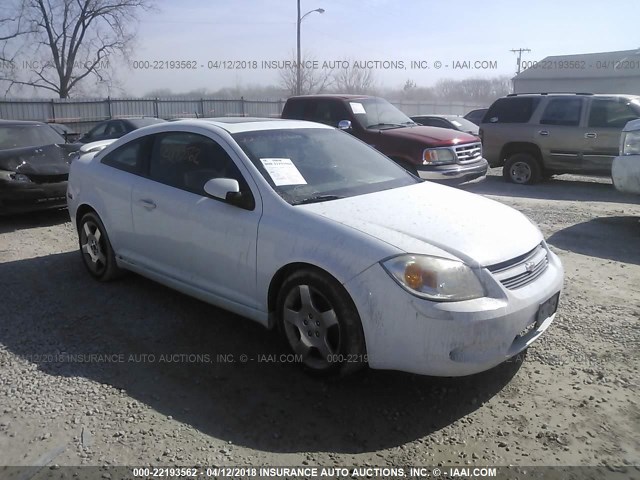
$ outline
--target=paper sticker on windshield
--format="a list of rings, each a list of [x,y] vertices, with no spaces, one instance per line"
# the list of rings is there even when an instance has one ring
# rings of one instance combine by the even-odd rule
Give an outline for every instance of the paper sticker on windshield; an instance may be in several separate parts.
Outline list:
[[[291,159],[285,158],[260,158],[262,164],[276,186],[297,185],[301,185],[308,184],[297,168],[292,162]]]
[[[350,102],[350,105],[352,110],[354,114],[366,114],[365,108],[364,107],[361,103],[355,102]]]
[[[459,122],[455,120],[451,120],[451,123],[457,127],[462,127],[462,124]]]

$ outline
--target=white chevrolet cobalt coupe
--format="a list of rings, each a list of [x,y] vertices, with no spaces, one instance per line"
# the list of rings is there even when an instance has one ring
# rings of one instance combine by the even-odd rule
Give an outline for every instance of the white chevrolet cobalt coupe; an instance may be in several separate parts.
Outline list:
[[[480,196],[416,178],[370,146],[337,129],[310,122],[243,118],[178,121],[141,128],[119,139],[100,152],[85,154],[71,164],[68,191],[69,214],[77,227],[82,258],[91,275],[102,282],[115,278],[124,268],[278,330],[306,368],[319,373],[344,372],[366,364],[375,369],[390,369],[440,376],[462,376],[490,369],[525,349],[549,327],[555,316],[564,273],[558,257],[550,251],[537,227],[518,211]]]

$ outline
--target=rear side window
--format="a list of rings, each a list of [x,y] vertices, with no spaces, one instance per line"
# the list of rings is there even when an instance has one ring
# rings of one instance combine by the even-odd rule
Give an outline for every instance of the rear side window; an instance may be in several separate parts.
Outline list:
[[[121,170],[140,175],[144,172],[150,149],[150,146],[153,140],[153,136],[145,136],[127,143],[119,147],[105,156],[100,162],[104,164]]]
[[[484,123],[525,123],[529,121],[540,101],[540,97],[507,97],[496,100],[490,108],[484,118]]]
[[[625,99],[593,99],[589,116],[589,127],[604,128],[618,128],[622,129],[628,121],[640,118],[640,113],[632,103]]]
[[[550,100],[547,105],[539,123],[549,125],[572,126],[578,126],[581,118],[583,98],[556,98]]]

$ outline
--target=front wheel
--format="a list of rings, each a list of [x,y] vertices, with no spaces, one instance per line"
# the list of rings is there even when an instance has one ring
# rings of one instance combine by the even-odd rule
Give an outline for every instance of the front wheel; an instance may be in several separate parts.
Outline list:
[[[114,252],[103,224],[97,214],[91,212],[86,214],[81,218],[79,226],[79,236],[80,252],[85,266],[91,275],[95,278],[101,281],[108,281],[114,279],[122,273],[121,269],[117,266]]]
[[[503,176],[506,180],[518,184],[529,185],[540,182],[542,176],[542,172],[538,160],[532,155],[528,153],[517,153],[508,158],[503,168]]]
[[[290,348],[301,360],[306,369],[311,373],[320,374],[345,373],[359,369],[366,364],[366,350],[360,319],[354,304],[345,289],[335,279],[324,273],[310,269],[299,271],[291,275],[283,284],[278,296],[277,305],[278,325],[282,335]]]

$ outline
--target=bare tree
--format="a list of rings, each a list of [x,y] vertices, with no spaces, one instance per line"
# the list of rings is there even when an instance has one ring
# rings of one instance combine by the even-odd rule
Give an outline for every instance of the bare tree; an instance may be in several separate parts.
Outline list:
[[[305,54],[301,62],[301,85],[300,94],[312,94],[321,93],[325,91],[332,85],[333,81],[332,75],[333,69],[313,68],[314,64],[322,65],[311,55]],[[289,95],[296,95],[297,89],[297,68],[295,60],[290,60],[284,68],[280,69],[279,74],[279,87]]]
[[[0,80],[6,80],[8,92],[14,86],[29,86],[54,92],[61,98],[68,98],[74,89],[78,90],[80,82],[91,77],[98,83],[103,84],[111,82],[109,58],[115,54],[120,54],[126,58],[130,52],[138,11],[151,9],[151,0],[23,0],[15,5],[21,21],[26,22],[28,29],[22,49],[21,56],[25,59],[20,66],[18,74],[10,77],[0,75]]]
[[[461,80],[447,79],[442,79],[436,83],[435,90],[440,98],[449,101],[465,101],[474,102],[478,104],[488,104],[492,102],[497,98],[510,93],[511,87],[509,77],[503,76],[488,79],[480,78],[469,78]]]
[[[371,93],[374,88],[375,80],[374,71],[370,68],[361,68],[353,61],[346,60],[342,63],[348,65],[338,70],[334,75],[335,87],[340,93],[355,94],[364,94]]]
[[[0,61],[2,64],[0,70],[15,70],[14,60],[20,49],[20,41],[26,35],[33,32],[30,26],[24,17],[24,11],[21,0],[6,0],[0,7]]]

